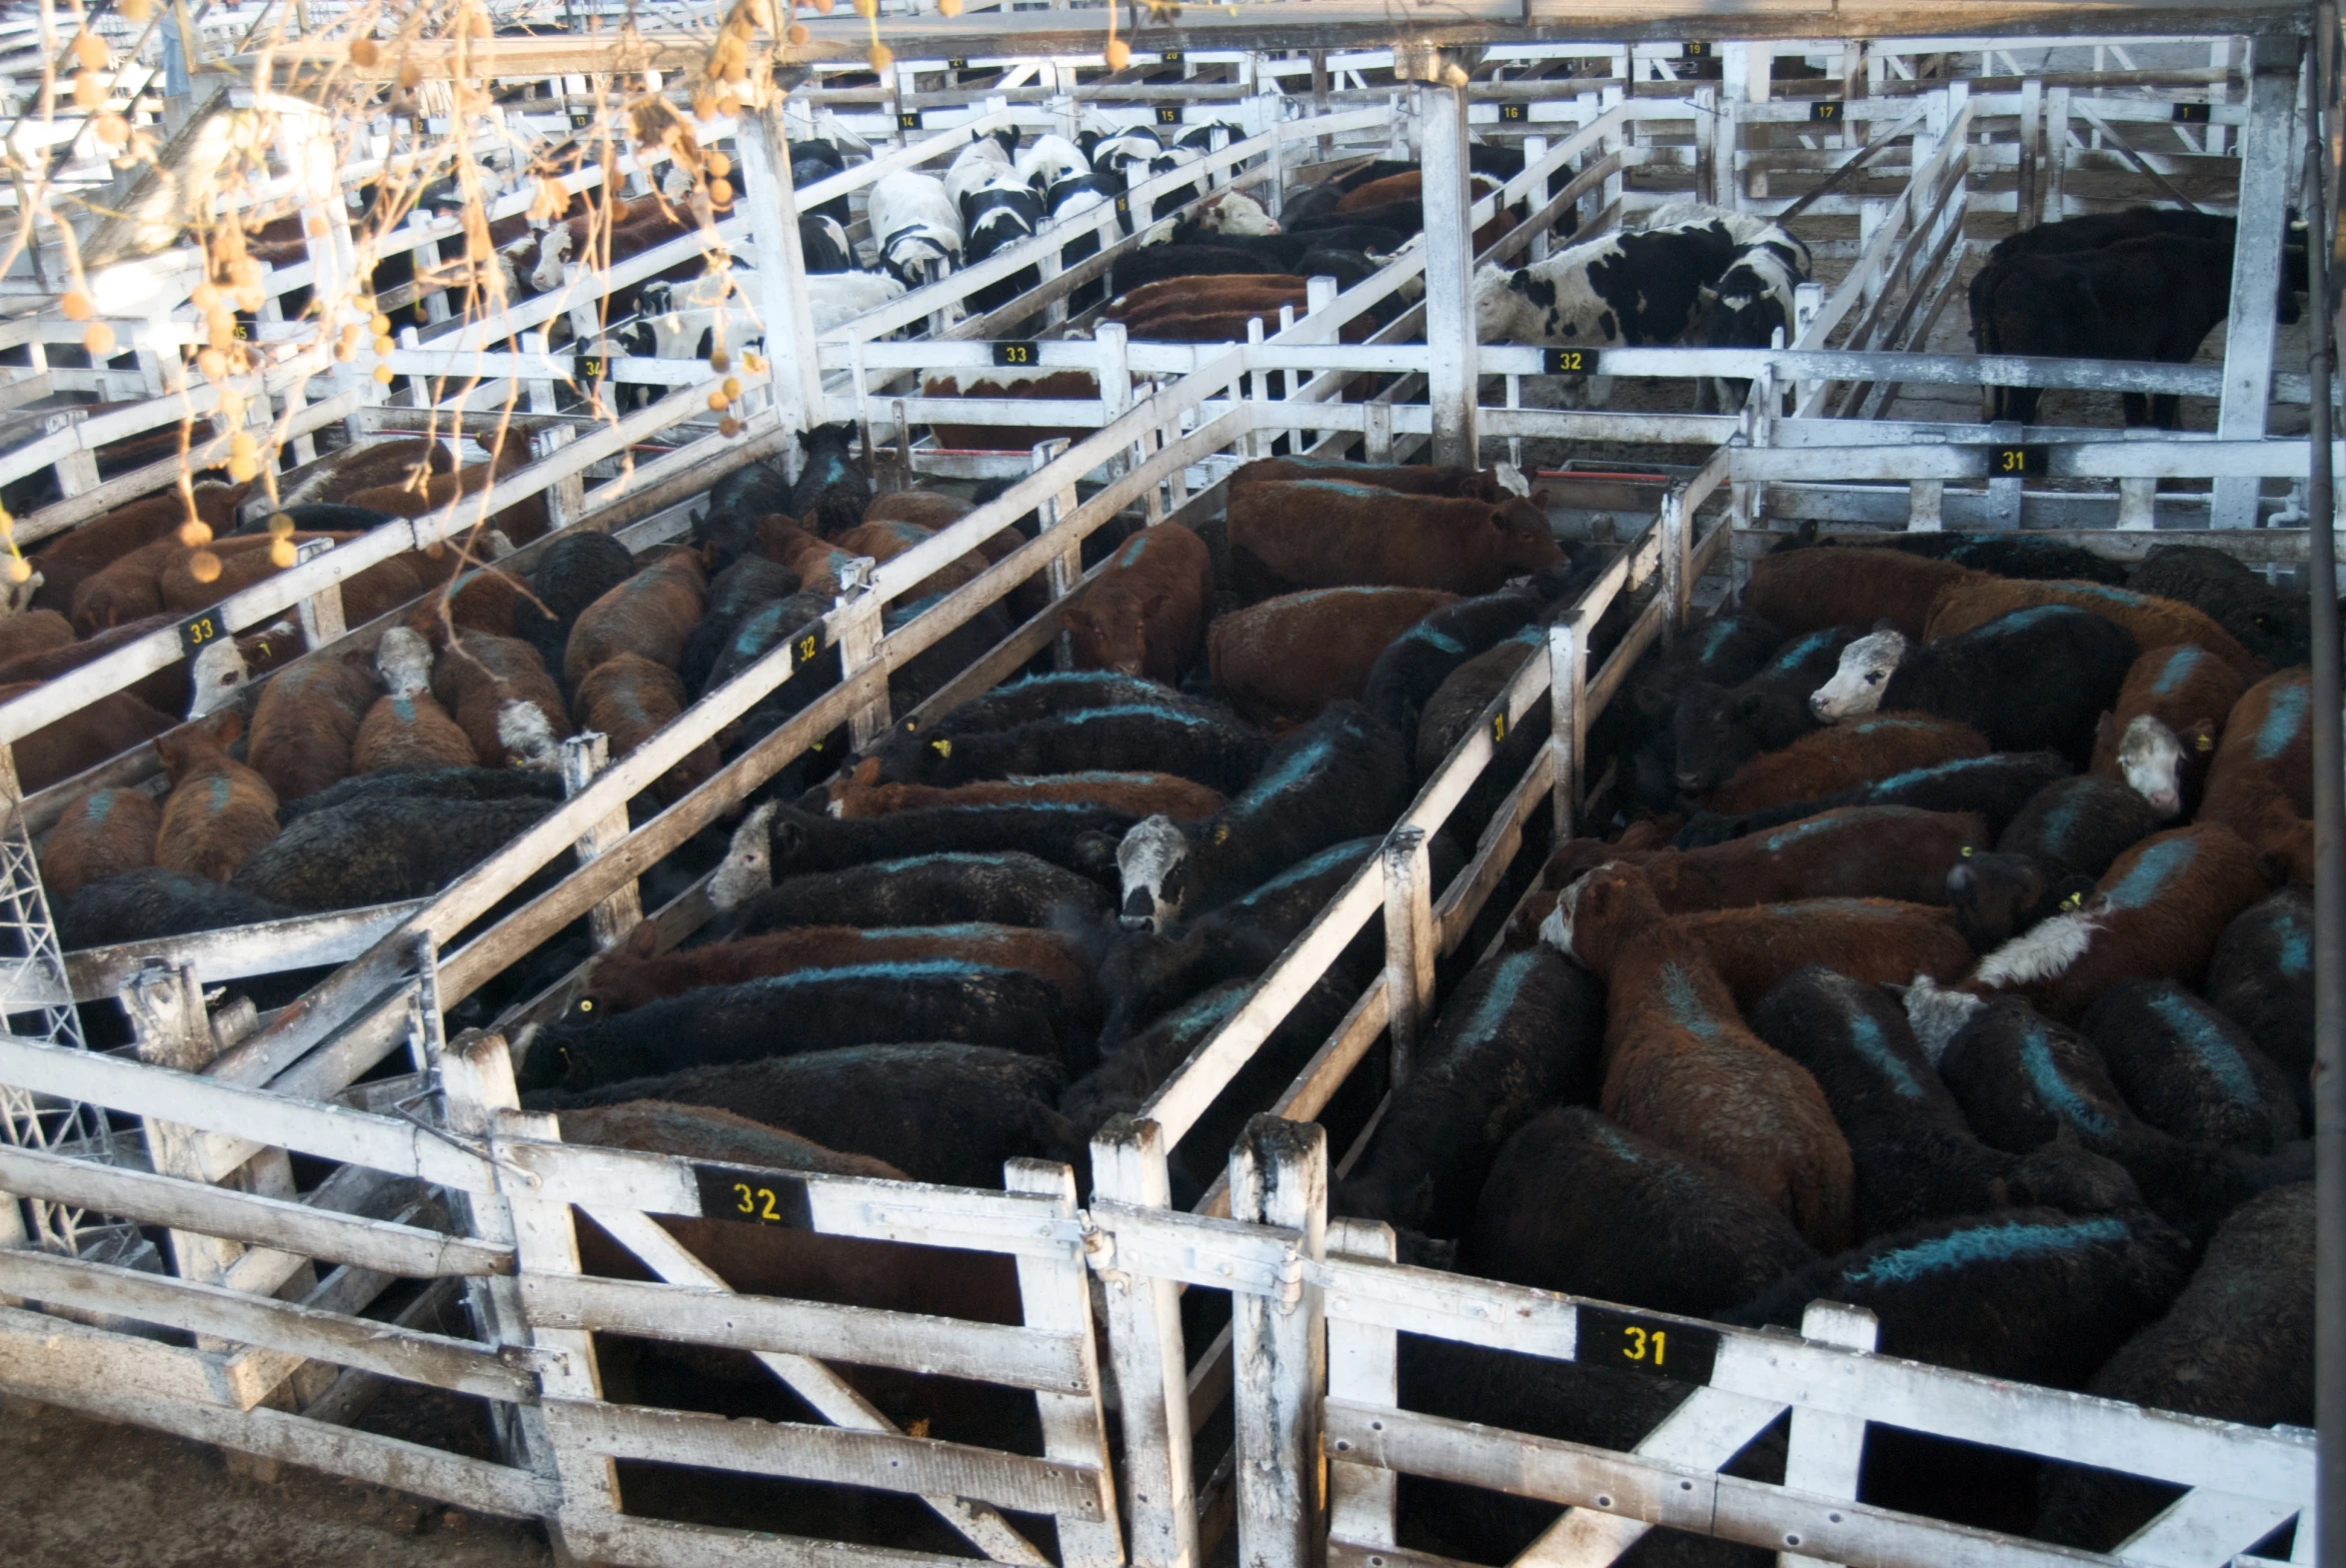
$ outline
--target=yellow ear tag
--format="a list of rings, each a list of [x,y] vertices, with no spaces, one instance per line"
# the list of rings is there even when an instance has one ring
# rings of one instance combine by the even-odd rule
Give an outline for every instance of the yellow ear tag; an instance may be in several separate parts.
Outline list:
[[[2212,738],[2203,734],[2195,737],[2195,750],[2202,754],[2210,752],[2215,748]]]
[[[950,758],[953,749],[950,739],[940,739],[931,743],[932,749],[942,758]]]
[[[1230,830],[1227,824],[1216,825],[1212,837],[1212,842],[1216,844],[1226,842],[1230,834]]]
[[[2081,907],[2083,894],[2074,892],[2065,897],[2060,906],[2064,911],[2073,911]]]
[[[582,998],[578,1006],[582,1012],[591,1012],[594,1008],[594,1004],[592,1000],[587,998]]]
[[[1960,857],[1964,858],[1968,858],[1972,857],[1974,850],[1972,846],[1966,845],[1960,849]]]

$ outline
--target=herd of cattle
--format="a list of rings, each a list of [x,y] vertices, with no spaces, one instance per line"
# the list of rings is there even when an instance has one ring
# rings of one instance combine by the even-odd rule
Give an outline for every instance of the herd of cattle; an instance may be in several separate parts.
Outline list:
[[[2260,1424],[2310,1418],[2310,746],[2306,608],[2216,551],[2167,547],[2134,568],[2037,542],[1937,536],[1869,550],[1799,539],[1757,564],[1738,605],[1646,657],[1596,727],[1591,775],[1612,762],[1633,826],[1557,846],[1496,954],[1460,978],[1333,1207],[1395,1224],[1406,1258],[1658,1310],[1788,1325],[1818,1296],[1872,1308],[1888,1353]],[[769,1165],[994,1186],[1010,1157],[1088,1161],[1089,1135],[1166,1082],[1362,861],[1602,561],[1560,541],[1516,473],[1264,461],[1232,474],[1224,516],[1200,527],[1113,525],[1085,543],[1095,574],[1065,613],[1073,671],[1020,679],[850,757],[844,728],[821,737],[725,830],[710,828],[645,875],[651,901],[709,875],[712,924],[669,951],[655,922],[595,954],[580,921],[481,994],[484,1020],[584,963],[563,1013],[516,1034],[522,1085],[573,1137]],[[155,718],[167,788],[102,784],[63,807],[40,852],[69,948],[429,894],[554,807],[561,739],[597,729],[620,757],[825,613],[862,560],[899,556],[970,510],[942,493],[876,494],[836,426],[809,435],[799,480],[753,463],[722,481],[690,540],[643,553],[585,530],[531,546],[544,518],[500,514],[511,565],[404,556],[385,608],[417,601],[364,655],[305,659],[207,719]],[[2161,1505],[2155,1492],[2076,1471],[2037,1476],[2002,1455],[1893,1435],[1870,1446],[1869,1498],[2102,1547]],[[1668,1413],[1673,1385],[1412,1338],[1401,1360],[1405,1402],[1518,1429],[1625,1447]],[[195,544],[153,519],[105,565],[77,533],[38,557],[49,602],[0,623],[61,669],[128,630],[169,624],[197,550],[230,575],[269,532]],[[745,1290],[1017,1321],[1007,1259],[950,1271],[801,1234],[707,1249]],[[1240,1123],[1316,1050],[1384,959],[1372,928],[1312,987],[1173,1154],[1176,1199],[1210,1181]],[[1407,1528],[1446,1553],[1504,1561],[1553,1511],[1493,1494],[1407,1481]],[[859,1370],[857,1384],[896,1420],[994,1445],[1024,1440],[1033,1402]],[[840,681],[828,650],[716,740],[675,764],[637,808],[672,802]],[[615,1344],[609,1385],[656,1402],[739,1402],[748,1365]],[[1037,580],[895,673],[905,714],[1047,601]],[[1544,727],[1523,723],[1429,847],[1436,887],[1453,878]],[[322,475],[296,528],[399,493],[381,466],[432,467],[422,446],[365,449],[377,467]],[[891,630],[970,582],[1030,533],[1033,521],[942,567],[889,612]],[[826,1495],[817,1528],[916,1539],[928,1526],[867,1495]],[[650,1511],[704,1507],[647,1470],[629,1492]],[[248,682],[274,657],[243,648],[200,669]],[[1625,597],[1594,633],[1600,656],[1637,608]],[[428,480],[450,496],[488,479],[487,465]],[[1758,1475],[1783,1462],[1775,1438],[1737,1461]],[[200,494],[226,530],[236,496]]]

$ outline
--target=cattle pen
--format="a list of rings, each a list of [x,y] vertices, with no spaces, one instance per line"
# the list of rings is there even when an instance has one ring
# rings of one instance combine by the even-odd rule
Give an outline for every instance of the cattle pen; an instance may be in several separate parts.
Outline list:
[[[760,42],[772,95],[697,120],[700,150],[728,147],[743,201],[631,256],[508,299],[464,260],[468,224],[595,192],[655,193],[678,144],[607,137],[556,179],[483,138],[504,188],[354,241],[351,209],[471,77],[531,84],[499,122],[510,143],[610,126],[622,74],[690,84],[707,44],[653,11],[617,45],[572,32],[416,44],[422,106],[338,168],[304,68],[355,60],[325,8],[269,53],[213,60],[188,91],[277,114],[276,197],[306,215],[298,259],[270,263],[237,315],[248,371],[198,375],[200,245],[91,270],[96,313],[129,348],[97,354],[57,307],[76,234],[30,220],[0,296],[0,418],[33,407],[0,460],[18,546],[62,537],[261,441],[286,487],[350,454],[420,434],[488,473],[474,494],[352,535],[0,702],[9,1030],[0,1040],[0,1390],[544,1527],[562,1561],[628,1564],[996,1562],[1440,1568],[1401,1534],[1405,1476],[1560,1506],[1518,1564],[1612,1563],[1657,1527],[1822,1563],[2346,1562],[2320,1506],[2346,1497],[2337,1273],[2346,1205],[2334,1085],[2319,1095],[2323,1430],[2230,1423],[1881,1354],[1872,1313],[1818,1300],[1790,1333],[1589,1300],[1410,1263],[1392,1227],[1330,1212],[1454,983],[1530,902],[1545,853],[1620,804],[1628,782],[1591,748],[1633,675],[1793,531],[2003,534],[2131,560],[2184,536],[2321,597],[2331,580],[2331,323],[2316,291],[2304,371],[2286,355],[2291,221],[2336,236],[2338,15],[2266,4],[1640,7],[1465,3],[1422,25],[1343,0],[1123,17],[1131,72],[1109,69],[1103,11],[914,3]],[[572,1011],[600,954],[647,921],[659,951],[682,950],[720,915],[708,875],[652,877],[844,734],[863,757],[1069,655],[1069,610],[1108,568],[1085,543],[1222,516],[1235,469],[1272,454],[1334,462],[1520,465],[1563,531],[1601,556],[1353,871],[1211,1028],[1070,1161],[1012,1159],[995,1187],[791,1169],[574,1141],[517,1089],[536,1032]],[[33,845],[90,789],[157,787],[168,740],[257,708],[273,678],[376,652],[433,594],[354,622],[343,602],[369,569],[446,549],[486,567],[485,522],[535,504],[546,534],[496,562],[522,573],[590,533],[643,553],[698,536],[714,486],[760,462],[797,473],[814,430],[851,421],[882,494],[990,482],[993,494],[913,548],[848,570],[827,610],[713,684],[625,757],[573,737],[546,812],[424,896],[63,951]],[[1988,238],[2149,201],[2235,220],[2220,361],[2175,363],[1950,352],[1942,325]],[[1681,200],[1810,227],[1819,271],[1768,345],[1565,348],[1476,340],[1477,277],[1627,232]],[[878,247],[871,188],[1001,134],[1075,134],[1085,125],[1198,127],[1200,155],[975,262],[818,325],[799,218],[837,201],[848,244]],[[1109,279],[1167,223],[1379,156],[1422,168],[1423,235],[1349,281],[1322,275],[1229,341],[1154,341],[1109,315]],[[1890,1429],[2122,1474],[2175,1495],[2106,1557],[1860,1500],[1861,1469]],[[1659,1378],[1685,1397],[1633,1446],[1592,1446],[1406,1408],[1404,1335]],[[652,352],[614,297],[715,255],[743,268],[732,299],[760,362]],[[29,788],[13,756],[27,740],[184,668],[192,696],[169,730]],[[638,1397],[615,1343],[739,1361],[755,1381],[723,1412]],[[759,1268],[827,1244],[914,1282],[891,1308],[758,1290]],[[366,1428],[360,1417],[410,1387],[479,1412],[489,1457]],[[2338,1050],[2337,778],[2318,783],[2324,1068]],[[386,328],[344,358],[301,324],[364,252]],[[1382,959],[1304,1051],[1272,1041],[1365,941]],[[673,796],[651,791],[797,683],[817,694]],[[2087,396],[2189,398],[2195,429],[2111,428],[2075,411]],[[2017,423],[1931,405],[2045,388],[2071,423]],[[215,692],[213,640],[290,630],[294,660],[240,663]],[[2315,656],[2316,757],[2336,763],[2336,659]],[[688,1471],[767,1500],[770,1519],[656,1481]],[[859,162],[799,185],[794,143],[860,145]],[[963,390],[1009,367],[1052,377],[1053,396]],[[901,703],[891,679],[943,651],[954,668]],[[1736,1473],[1760,1440],[1781,1447],[1780,1480]],[[941,594],[926,585],[988,544],[981,567]],[[1463,864],[1442,880],[1430,847],[1447,826]],[[1473,149],[1515,157],[1477,192]],[[586,961],[543,962],[583,921]]]

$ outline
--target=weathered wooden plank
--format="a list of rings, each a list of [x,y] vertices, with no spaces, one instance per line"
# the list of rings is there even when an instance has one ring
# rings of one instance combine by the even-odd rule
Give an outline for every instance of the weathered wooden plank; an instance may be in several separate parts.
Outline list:
[[[116,1420],[138,1424],[227,1448],[415,1494],[487,1514],[527,1519],[553,1511],[552,1485],[528,1471],[457,1455],[397,1438],[366,1433],[264,1407],[240,1412],[155,1395],[150,1389],[77,1382],[69,1384],[50,1382],[10,1388],[14,1394]]]
[[[107,1312],[238,1341],[266,1345],[398,1378],[490,1398],[531,1401],[537,1392],[525,1352],[508,1351],[505,1360],[471,1343],[436,1335],[390,1330],[382,1323],[253,1296],[224,1288],[75,1259],[21,1251],[0,1251],[0,1291],[89,1310]]]
[[[925,1554],[753,1531],[727,1529],[620,1515],[592,1516],[565,1515],[565,1544],[582,1561],[660,1568],[969,1568],[969,1557]]]
[[[155,1397],[184,1402],[220,1404],[225,1396],[214,1378],[214,1362],[194,1349],[165,1344],[153,1339],[109,1331],[19,1306],[0,1305],[0,1385],[14,1388],[47,1385],[80,1389],[134,1388]]]
[[[0,1036],[0,1081],[55,1095],[279,1147],[296,1149],[468,1190],[494,1190],[494,1169],[487,1160],[410,1122],[236,1086],[97,1053]],[[217,1169],[206,1172],[214,1179],[227,1173]]]
[[[210,982],[338,962],[356,955],[423,906],[429,900],[415,899],[368,907],[297,916],[175,936],[166,942],[150,939],[68,952],[64,958],[74,999],[81,1001],[111,998],[165,944],[175,962],[193,965],[201,981]]]
[[[969,1498],[1007,1508],[1093,1519],[1100,1517],[1097,1475],[1089,1469],[933,1439],[643,1407],[549,1399],[543,1408],[557,1441],[623,1459],[653,1460],[791,1478]]]
[[[337,1262],[355,1264],[406,1277],[513,1272],[511,1250],[421,1228],[325,1210],[306,1204],[56,1155],[35,1149],[0,1145],[0,1190]]]
[[[585,1276],[525,1276],[521,1296],[533,1324],[614,1332],[664,1340],[684,1340],[745,1350],[768,1350],[1071,1393],[1085,1390],[1081,1348],[1073,1336],[984,1322]]]

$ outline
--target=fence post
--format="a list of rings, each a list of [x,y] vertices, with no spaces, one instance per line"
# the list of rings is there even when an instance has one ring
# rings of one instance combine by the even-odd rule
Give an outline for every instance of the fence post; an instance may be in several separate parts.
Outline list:
[[[341,583],[329,583],[317,593],[297,605],[297,618],[310,651],[316,651],[342,638],[347,632]],[[334,548],[332,540],[310,540],[296,547],[296,565],[301,564]]]
[[[1943,510],[1944,482],[1937,480],[1918,480],[1911,483],[1910,490],[1908,530],[1912,532],[1943,532]]]
[[[2155,528],[2156,478],[2123,478],[2118,481],[2118,514],[2116,528],[2127,531],[2148,531]]]
[[[1089,1271],[1081,1255],[1046,1257],[1023,1252],[1016,1257],[1026,1327],[1075,1337],[1090,1391],[1082,1394],[1036,1392],[1046,1457],[1096,1469],[1101,1476],[1101,1522],[1089,1523],[1064,1517],[1057,1519],[1062,1561],[1069,1568],[1111,1568],[1123,1560],[1113,1478],[1109,1461],[1092,1316]],[[1073,1171],[1063,1163],[1023,1158],[1005,1162],[1005,1189],[1010,1192],[1035,1194],[1054,1199],[1063,1218],[1074,1219],[1080,1210]]]
[[[1133,384],[1129,358],[1128,330],[1122,322],[1104,322],[1094,326],[1093,336],[1098,355],[1097,380],[1103,405],[1103,425],[1112,424],[1131,409],[1133,402]],[[1126,462],[1135,467],[1146,458],[1139,441],[1128,447]]]
[[[584,473],[574,473],[555,482],[543,492],[547,509],[547,528],[549,532],[559,531],[575,523],[584,511]],[[577,427],[565,424],[547,428],[532,439],[533,460],[547,459],[571,443],[577,435]]]
[[[539,1346],[557,1352],[539,1371],[541,1392],[548,1397],[595,1401],[602,1398],[599,1368],[589,1332],[532,1329],[522,1304],[521,1277],[528,1273],[579,1273],[576,1237],[566,1202],[539,1194],[539,1177],[499,1164],[497,1193],[449,1193],[450,1207],[462,1233],[515,1247],[517,1274],[466,1279],[468,1298],[479,1335],[494,1346]],[[429,937],[418,938],[417,948],[424,983],[421,1012],[429,1057],[436,1076],[443,1125],[460,1138],[479,1140],[493,1161],[499,1136],[559,1139],[559,1123],[553,1115],[520,1112],[512,1059],[503,1036],[474,1029],[451,1041],[443,1039]],[[510,1461],[552,1482],[562,1515],[614,1514],[621,1509],[615,1465],[603,1456],[582,1452],[563,1464],[539,1405],[492,1406]],[[561,1562],[569,1557],[559,1517],[545,1521]]]
[[[2038,220],[2038,140],[2042,130],[2043,83],[2040,77],[2031,76],[2022,81],[2019,102],[2019,131],[2015,191],[2015,225],[2018,230],[2030,229]],[[1913,215],[1919,221],[1921,213]]]
[[[1097,1264],[1105,1285],[1111,1352],[1119,1392],[1124,1453],[1124,1510],[1128,1524],[1129,1558],[1135,1568],[1196,1568],[1197,1528],[1184,1344],[1179,1315],[1179,1290],[1174,1281],[1127,1271],[1113,1251]],[[1172,1207],[1164,1130],[1154,1121],[1121,1115],[1111,1119],[1093,1138],[1094,1204],[1165,1210]]]
[[[1578,609],[1548,628],[1547,647],[1550,667],[1551,733],[1549,744],[1554,757],[1553,780],[1554,842],[1559,846],[1570,837],[1584,796],[1582,717],[1585,708],[1586,640]]]
[[[1240,1560],[1251,1568],[1307,1568],[1319,1561],[1324,1545],[1320,1424],[1326,1353],[1321,1288],[1298,1277],[1282,1278],[1277,1296],[1235,1292],[1232,1322],[1237,1512]],[[1288,1267],[1324,1257],[1327,1186],[1326,1134],[1321,1126],[1263,1113],[1251,1118],[1228,1163],[1231,1217],[1301,1232],[1300,1255]]]
[[[1363,405],[1363,461],[1370,464],[1390,464],[1393,456],[1393,406],[1388,402],[1372,401]]]
[[[1425,223],[1425,341],[1429,345],[1427,387],[1432,422],[1431,463],[1472,468],[1479,464],[1477,434],[1478,351],[1472,294],[1472,198],[1467,149],[1467,89],[1441,80],[1455,66],[1441,50],[1396,51],[1396,69],[1422,78],[1416,86],[1425,112],[1422,138]]]
[[[1662,498],[1659,513],[1659,533],[1661,588],[1669,607],[1663,625],[1664,644],[1674,643],[1677,634],[1683,627],[1688,607],[1689,586],[1686,580],[1689,566],[1688,535],[1684,487],[1674,486]]]
[[[2045,152],[2042,165],[2044,192],[2041,222],[2058,222],[2064,219],[2071,89],[2065,85],[2048,89],[2044,125]],[[2211,138],[2220,133],[2220,128],[2210,125]]]
[[[1783,1484],[1786,1488],[1821,1496],[1852,1499],[1856,1497],[1866,1424],[1863,1419],[1796,1405],[1792,1409]],[[1806,1306],[1801,1326],[1802,1338],[1862,1352],[1874,1351],[1878,1337],[1878,1320],[1870,1310],[1819,1300]],[[1818,1560],[1790,1552],[1778,1552],[1778,1568],[1805,1568]]]
[[[2259,440],[2266,434],[2276,338],[2275,307],[2281,280],[2281,252],[2271,238],[2283,229],[2291,196],[2292,130],[2301,42],[2293,36],[2273,35],[2251,39],[2246,124],[2242,127],[2235,252],[2216,435],[2225,440]],[[2256,527],[2260,481],[2252,477],[2220,477],[2214,480],[2209,525],[2215,529]]]
[[[871,557],[858,557],[841,568],[841,594],[835,598],[835,607],[852,612],[840,623],[838,637],[843,682],[848,681],[875,661],[877,646],[884,634],[884,606],[872,589],[871,574],[876,564]],[[884,679],[875,695],[851,713],[851,745],[859,754],[877,743],[891,726],[890,692]]]
[[[756,110],[745,109],[737,119],[737,147],[757,258],[756,287],[778,425],[786,433],[800,433],[823,421],[826,408],[807,289],[795,190],[791,177],[784,122],[785,97],[769,88],[768,102]],[[785,461],[794,478],[801,463],[797,442],[785,440]]]
[[[1048,561],[1045,577],[1047,591],[1052,602],[1062,600],[1075,590],[1083,576],[1080,540]],[[1053,531],[1078,506],[1072,483],[1067,489],[1042,499],[1036,508],[1039,533]],[[1070,439],[1059,436],[1033,446],[1030,473],[1042,472],[1070,449]],[[1063,630],[1054,641],[1054,667],[1063,672],[1075,668],[1071,634]]]
[[[639,883],[632,878],[589,909],[590,938],[595,951],[605,951],[626,937],[643,918]],[[608,737],[601,733],[590,732],[565,739],[560,743],[559,764],[566,798],[580,793],[609,766]],[[575,840],[574,851],[577,864],[585,866],[624,840],[630,826],[624,801]]]
[[[1990,474],[1987,484],[1986,526],[1995,529],[2017,529],[2022,525],[2023,481],[2021,476],[2002,477]],[[1990,440],[1995,447],[2016,446],[2021,442],[2023,426],[2014,420],[1990,423]]]
[[[1385,969],[1391,1047],[1389,1077],[1396,1086],[1408,1077],[1415,1049],[1434,1002],[1434,971],[1437,943],[1432,914],[1427,834],[1422,828],[1405,823],[1392,828],[1380,849],[1384,894]]]
[[[1340,1318],[1326,1320],[1327,1397],[1365,1404],[1397,1408],[1397,1331]],[[1328,1471],[1328,1539],[1371,1548],[1397,1545],[1397,1474],[1387,1468],[1344,1461],[1331,1453]],[[1390,1226],[1380,1221],[1334,1218],[1329,1221],[1325,1248],[1329,1256],[1391,1263],[1395,1257],[1395,1236]]]

